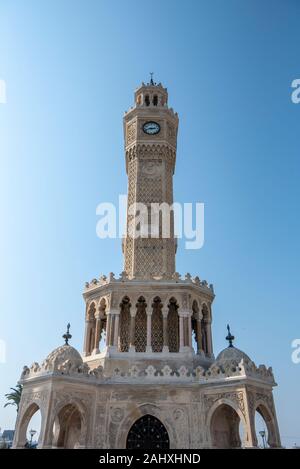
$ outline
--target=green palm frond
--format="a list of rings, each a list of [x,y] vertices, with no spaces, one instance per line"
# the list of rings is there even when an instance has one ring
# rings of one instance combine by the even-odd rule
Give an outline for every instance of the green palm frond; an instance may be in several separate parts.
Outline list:
[[[21,398],[22,391],[23,387],[21,384],[16,384],[18,385],[14,388],[10,388],[10,389],[12,392],[5,394],[5,396],[8,402],[5,403],[4,407],[6,407],[9,405],[14,405],[17,407],[17,411],[18,411]]]

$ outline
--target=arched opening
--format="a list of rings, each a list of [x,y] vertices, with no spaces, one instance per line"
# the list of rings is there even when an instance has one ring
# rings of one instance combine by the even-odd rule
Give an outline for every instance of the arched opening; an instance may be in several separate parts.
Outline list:
[[[91,355],[94,348],[95,338],[95,334],[96,318],[95,320],[96,307],[94,302],[92,302],[89,307],[87,315],[88,323],[87,344],[87,355]]]
[[[104,298],[100,300],[99,313],[100,324],[99,339],[99,351],[101,352],[106,346],[106,329],[107,323],[106,306],[106,302]]]
[[[18,437],[17,447],[23,447],[31,449],[37,448],[38,444],[40,435],[42,418],[41,413],[39,406],[35,403],[32,403],[25,412],[21,421],[20,428],[19,439]]]
[[[148,106],[150,105],[150,100],[149,95],[146,95],[145,98],[145,105]]]
[[[82,429],[82,418],[79,410],[76,405],[72,404],[68,404],[61,409],[55,419],[53,427],[53,446],[59,448],[74,449],[80,447],[80,440]]]
[[[201,329],[202,337],[202,349],[207,356],[208,352],[208,338],[207,327],[209,327],[209,323],[208,325],[209,319],[209,314],[208,309],[206,304],[203,304],[202,309]]]
[[[276,440],[276,436],[274,424],[272,416],[266,406],[261,404],[256,408],[255,417],[255,425],[256,435],[258,447],[265,448],[278,446],[278,441]]]
[[[178,352],[179,350],[179,323],[178,310],[178,306],[177,302],[175,298],[171,298],[168,306],[169,310],[168,315],[168,340],[169,352]]]
[[[260,411],[256,410],[255,415],[255,427],[257,442],[257,446],[264,449],[268,447],[268,432],[266,423]]]
[[[240,427],[240,420],[239,416],[235,410],[229,405],[225,404],[221,404],[214,412],[211,421],[211,432],[212,444],[214,448],[241,448]]]
[[[147,343],[147,322],[146,307],[147,307],[145,299],[142,297],[140,297],[136,305],[137,310],[136,314],[135,323],[135,348],[136,352],[145,352]]]
[[[192,331],[192,346],[194,350],[195,353],[199,353],[200,351],[201,346],[200,341],[201,337],[199,337],[199,309],[198,304],[196,300],[194,300],[192,306],[192,315],[191,319]]]
[[[156,106],[158,105],[158,96],[156,95],[154,95],[153,100],[153,105]]]
[[[126,296],[125,296],[122,301],[120,305],[121,310],[120,311],[120,321],[119,344],[119,348],[121,352],[128,352],[129,350],[130,334],[130,306],[131,308],[130,299]]]
[[[160,420],[155,417],[151,415],[147,414],[139,419],[134,423],[129,431],[127,438],[126,445],[126,449],[153,449],[162,450],[169,449],[170,445],[168,433],[165,427]]]
[[[162,352],[163,346],[163,323],[162,308],[162,304],[160,298],[156,297],[153,302],[152,306],[153,310],[152,310],[151,333],[151,344],[153,352]]]

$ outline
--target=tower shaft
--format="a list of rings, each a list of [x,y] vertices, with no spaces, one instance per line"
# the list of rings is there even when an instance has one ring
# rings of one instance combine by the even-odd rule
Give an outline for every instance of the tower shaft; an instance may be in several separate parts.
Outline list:
[[[160,85],[152,83],[141,86],[135,93],[135,106],[124,115],[124,126],[126,161],[126,168],[128,176],[128,197],[126,237],[123,246],[125,261],[125,271],[131,277],[141,278],[169,276],[175,272],[175,263],[176,241],[174,234],[174,215],[172,210],[173,198],[173,178],[176,156],[178,117],[167,105],[167,90]],[[148,225],[145,229],[145,221]]]

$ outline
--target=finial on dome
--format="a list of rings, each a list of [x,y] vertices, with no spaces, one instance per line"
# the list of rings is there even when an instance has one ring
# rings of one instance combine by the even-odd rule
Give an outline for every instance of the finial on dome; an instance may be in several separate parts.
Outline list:
[[[228,336],[227,334],[226,339],[229,343],[229,346],[227,347],[234,347],[233,345],[233,341],[235,338],[231,333],[229,323],[227,326]]]
[[[67,324],[67,329],[66,333],[62,336],[65,340],[65,345],[69,345],[68,341],[72,338],[72,336],[69,332],[70,328],[70,323]]]
[[[150,72],[151,79],[150,80],[150,85],[155,85],[154,81],[153,80],[153,76],[154,72]]]

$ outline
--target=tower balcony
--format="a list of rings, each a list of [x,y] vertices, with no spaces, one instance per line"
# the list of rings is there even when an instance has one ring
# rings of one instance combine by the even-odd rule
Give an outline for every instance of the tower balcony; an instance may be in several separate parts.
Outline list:
[[[133,364],[140,364],[144,362],[171,366],[175,364],[209,367],[214,359],[213,352],[211,330],[211,307],[214,297],[213,286],[187,273],[183,279],[177,272],[170,277],[163,276],[146,279],[130,278],[123,272],[117,280],[113,273],[107,277],[101,276],[99,280],[95,279],[87,283],[83,294],[86,304],[86,325],[84,349],[84,360],[92,368],[100,366],[112,368],[127,366],[129,362]]]

